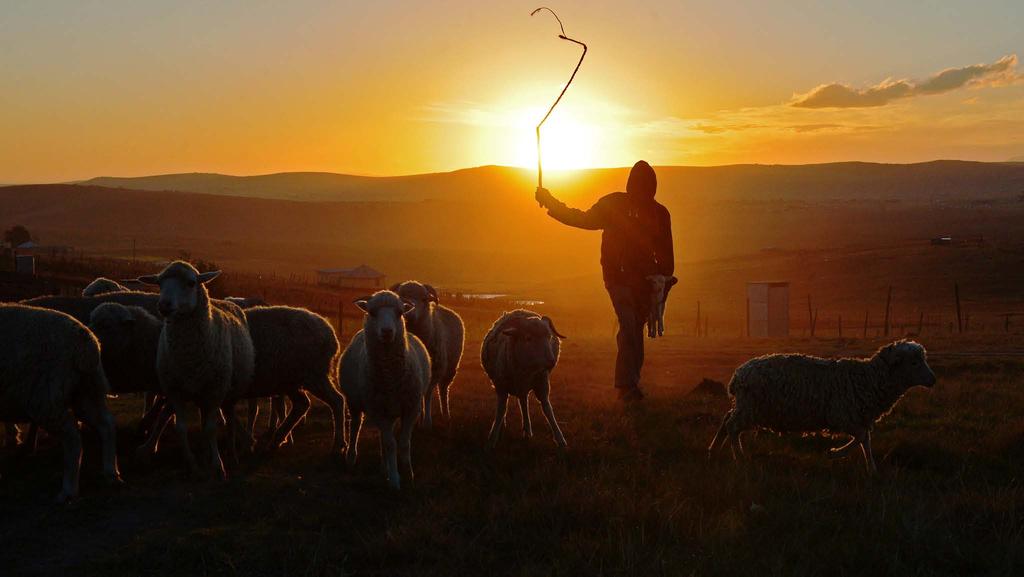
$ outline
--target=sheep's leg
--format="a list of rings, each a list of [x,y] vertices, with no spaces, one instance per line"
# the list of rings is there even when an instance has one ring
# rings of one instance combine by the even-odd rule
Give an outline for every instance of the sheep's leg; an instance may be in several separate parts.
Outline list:
[[[411,439],[417,418],[414,412],[409,411],[402,415],[398,439],[398,456],[403,474],[407,475],[408,484],[412,484],[414,479],[411,456]]]
[[[163,399],[163,403],[159,405],[160,409],[153,422],[153,425],[145,442],[136,449],[136,459],[142,462],[146,462],[156,453],[159,442],[163,435],[166,428],[175,415],[173,407]],[[157,408],[156,404],[153,409]]]
[[[11,422],[5,423],[5,436],[6,446],[9,448],[17,448],[21,442],[20,430],[17,424]]]
[[[62,438],[64,468],[63,472],[62,489],[57,498],[58,503],[66,502],[77,497],[79,490],[79,482],[82,453],[82,442],[78,424],[71,411],[67,411],[62,420],[60,434]]]
[[[395,434],[395,423],[391,421],[380,422],[380,430],[382,454],[382,460],[386,465],[386,473],[388,483],[392,489],[398,490],[402,487],[398,471],[397,450],[397,442]]]
[[[221,410],[224,414],[226,418],[226,424],[228,435],[228,458],[232,466],[236,466],[240,463],[239,456],[238,446],[240,442],[240,430],[243,426],[239,421],[237,417],[236,408],[237,401],[227,401],[222,405]],[[250,450],[251,448],[251,436],[250,438]]]
[[[218,431],[220,423],[221,414],[217,404],[212,404],[200,407],[201,417],[203,425],[202,431],[210,453],[210,465],[211,471],[217,480],[223,481],[227,479],[227,475],[219,449],[218,440]],[[230,426],[234,424],[234,412],[233,409],[228,417]]]
[[[268,424],[268,430],[273,431],[277,429],[280,424],[282,424],[288,412],[288,408],[283,395],[271,396],[271,412]],[[290,431],[284,441],[284,445],[293,443],[293,433]]]
[[[664,302],[662,302],[657,305],[657,333],[659,337],[663,336],[665,328],[664,323]]]
[[[494,448],[500,438],[505,422],[505,418],[507,410],[508,393],[498,393],[497,398],[496,416],[490,432],[488,444],[490,448]]]
[[[712,440],[708,448],[708,458],[710,459],[713,452],[725,442],[727,426],[733,415],[733,411],[729,410],[725,415],[720,426]]]
[[[331,450],[331,456],[339,455],[345,452],[346,448],[344,434],[345,427],[344,418],[344,399],[340,393],[333,385],[330,380],[325,378],[317,385],[308,389],[315,397],[328,406],[331,412],[334,429],[334,438]]]
[[[435,386],[432,384],[428,389],[423,399],[423,413],[422,418],[424,427],[428,430],[432,430],[432,402]]]
[[[355,411],[350,413],[348,427],[349,425],[348,445],[345,454],[347,465],[354,466],[357,459],[357,450],[360,431],[362,426],[363,416],[362,412]]]
[[[161,415],[168,403],[166,397],[161,396],[157,396],[151,404],[147,403],[148,407],[138,425],[137,432],[139,436],[148,436],[152,431],[154,424]]]
[[[259,408],[260,398],[254,398],[247,401],[248,409],[246,427],[251,438],[255,433],[256,424],[259,414],[260,406]]]
[[[542,407],[546,419],[555,441],[560,448],[566,448],[567,444],[563,434],[559,427],[550,402],[549,388],[549,384],[545,378],[544,384],[534,389],[535,394]]]
[[[19,456],[24,457],[34,455],[37,449],[39,430],[39,426],[34,423],[30,423],[26,436],[18,451]]]
[[[742,425],[734,410],[726,426],[729,440],[734,461],[746,458],[742,443],[741,435],[746,430]]]
[[[117,464],[116,445],[116,426],[114,416],[107,408],[101,396],[98,400],[84,402],[78,408],[77,412],[83,421],[98,431],[101,443],[101,453],[103,474],[106,481],[111,484],[121,483],[121,479]]]
[[[188,431],[187,418],[185,412],[185,405],[182,399],[176,395],[168,395],[168,400],[172,408],[175,418],[175,429],[181,445],[183,457],[190,474],[194,477],[201,477],[201,472],[188,441]]]
[[[451,417],[450,412],[450,406],[449,389],[451,382],[450,380],[446,383],[441,383],[438,388],[439,400],[439,407],[445,419],[450,421]]]
[[[529,393],[518,398],[522,418],[523,436],[527,439],[532,438],[533,434],[529,411],[529,407],[528,403]]]
[[[151,412],[158,401],[162,400],[158,394],[154,392],[146,392],[144,399],[143,416],[144,418]]]
[[[292,401],[292,407],[282,424],[274,431],[270,441],[270,448],[275,449],[281,446],[287,437],[300,420],[306,416],[311,404],[308,396],[303,390],[296,390],[287,394]]]
[[[864,457],[866,466],[869,474],[873,476],[878,474],[876,463],[873,454],[871,442],[871,434],[869,430],[863,433],[859,440]]]

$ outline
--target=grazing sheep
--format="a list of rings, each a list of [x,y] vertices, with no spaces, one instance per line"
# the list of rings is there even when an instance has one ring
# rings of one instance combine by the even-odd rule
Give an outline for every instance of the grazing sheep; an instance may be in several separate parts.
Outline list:
[[[518,398],[522,417],[524,437],[532,437],[532,427],[529,415],[528,397],[531,391],[541,405],[555,441],[559,447],[566,448],[566,441],[556,421],[550,401],[550,373],[557,364],[560,350],[560,339],[566,338],[556,330],[551,319],[531,311],[520,309],[505,313],[494,323],[483,340],[481,351],[481,360],[484,369],[491,381],[497,395],[497,407],[495,419],[489,435],[489,446],[493,448],[497,443],[504,427],[508,396],[512,395]]]
[[[918,385],[932,387],[937,380],[927,363],[925,348],[918,343],[904,340],[881,347],[871,358],[831,360],[796,354],[774,354],[752,359],[737,368],[729,385],[729,392],[734,398],[734,406],[726,415],[709,448],[709,455],[728,438],[735,456],[744,454],[740,438],[744,431],[763,428],[780,433],[787,432],[845,434],[852,437],[848,443],[831,451],[835,454],[845,453],[856,444],[861,447],[869,473],[877,472],[871,445],[871,431],[875,422],[888,413],[908,389]]]
[[[237,316],[211,304],[206,284],[217,277],[221,271],[200,273],[191,265],[182,261],[175,261],[167,266],[160,274],[140,277],[141,282],[160,285],[159,308],[164,324],[157,353],[157,372],[162,391],[175,411],[175,427],[180,440],[185,461],[194,476],[200,471],[188,443],[185,402],[194,402],[200,409],[204,436],[209,447],[212,472],[223,480],[226,475],[218,446],[217,433],[221,407],[226,399],[243,397],[251,385],[254,368],[254,351],[244,314]],[[233,411],[227,411],[228,428],[234,442],[236,427]]]
[[[145,391],[160,391],[156,367],[157,353],[163,322],[140,306],[125,306],[111,301],[97,306],[90,315],[89,327],[101,343],[101,355],[105,371],[113,392],[118,394]]]
[[[333,328],[326,319],[306,309],[283,306],[254,307],[245,311],[255,354],[255,370],[251,386],[242,397],[249,398],[287,395],[292,401],[291,409],[281,424],[268,431],[267,441],[270,447],[277,447],[286,441],[295,425],[304,418],[310,407],[307,391],[323,402],[330,408],[334,422],[334,440],[331,454],[339,454],[345,449],[344,428],[344,400],[337,388],[337,370],[340,352],[340,346]]]
[[[105,399],[109,386],[100,359],[100,346],[95,337],[86,327],[69,316],[55,311],[13,304],[0,304],[0,422],[30,422],[61,438],[64,450],[64,470],[62,488],[57,500],[63,502],[77,496],[82,449],[78,423],[79,418],[96,429],[101,439],[104,476],[112,483],[120,480],[116,459],[115,426],[114,418],[107,408]]]
[[[423,423],[428,430],[432,425],[432,398],[436,389],[438,395],[440,412],[445,418],[450,420],[449,388],[457,373],[463,352],[464,344],[464,325],[460,316],[450,308],[440,305],[437,292],[432,286],[414,281],[407,281],[390,287],[404,300],[411,303],[416,307],[406,317],[406,323],[409,331],[420,339],[427,348],[431,361],[431,380],[424,398]]]
[[[650,275],[646,277],[651,286],[650,299],[650,309],[647,324],[648,334],[649,338],[656,338],[664,335],[664,316],[668,293],[673,286],[678,283],[678,279],[674,276],[659,275]]]
[[[129,288],[113,280],[103,277],[98,277],[83,289],[82,296],[86,297],[113,292],[130,292]]]
[[[392,488],[400,489],[398,457],[412,482],[411,439],[414,426],[421,413],[424,395],[430,382],[430,359],[425,346],[417,336],[407,333],[404,316],[413,310],[415,305],[403,301],[393,291],[380,291],[369,297],[357,300],[355,304],[366,313],[362,330],[355,334],[342,356],[340,371],[342,392],[346,400],[350,417],[349,443],[345,459],[350,466],[356,463],[358,440],[364,414],[380,432],[382,467]],[[401,420],[396,456],[395,422]]]

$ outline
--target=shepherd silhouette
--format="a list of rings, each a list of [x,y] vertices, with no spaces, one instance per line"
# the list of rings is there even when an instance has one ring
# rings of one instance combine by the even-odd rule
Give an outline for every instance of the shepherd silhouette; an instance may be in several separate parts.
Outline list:
[[[623,400],[640,400],[644,397],[639,385],[644,356],[644,324],[648,317],[651,302],[648,275],[660,274],[670,277],[675,273],[670,213],[663,205],[654,200],[658,183],[655,172],[647,162],[640,160],[631,168],[625,192],[613,192],[601,198],[589,209],[585,211],[569,207],[554,197],[546,188],[537,187],[536,201],[547,210],[549,216],[566,225],[587,230],[602,230],[601,261],[604,282],[618,321],[615,386]]]

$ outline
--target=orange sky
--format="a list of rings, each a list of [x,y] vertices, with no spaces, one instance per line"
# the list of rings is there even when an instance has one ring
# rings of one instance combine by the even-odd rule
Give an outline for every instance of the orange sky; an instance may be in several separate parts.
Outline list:
[[[556,38],[557,25],[549,15],[528,16],[534,4],[455,1],[423,3],[273,2],[84,3],[69,1],[7,4],[0,26],[0,183],[68,180],[94,176],[203,171],[248,174],[296,170],[389,174],[435,171],[485,164],[533,165],[533,125],[560,89],[578,56],[575,47]],[[1003,160],[1024,155],[1024,84],[1016,56],[1022,47],[1024,16],[1019,2],[987,2],[919,7],[917,3],[863,2],[852,4],[653,2],[645,4],[569,1],[556,5],[569,34],[590,43],[591,53],[545,132],[545,163],[551,167],[628,165],[640,157],[657,164],[796,163],[848,160],[907,162],[944,158]]]

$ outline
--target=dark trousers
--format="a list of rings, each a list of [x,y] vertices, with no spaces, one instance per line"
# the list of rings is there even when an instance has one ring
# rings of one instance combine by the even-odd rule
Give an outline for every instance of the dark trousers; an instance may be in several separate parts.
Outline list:
[[[644,360],[644,327],[649,311],[649,295],[646,299],[637,294],[636,288],[621,284],[605,283],[618,321],[616,366],[615,371],[615,387],[622,390],[639,387],[641,370]]]

